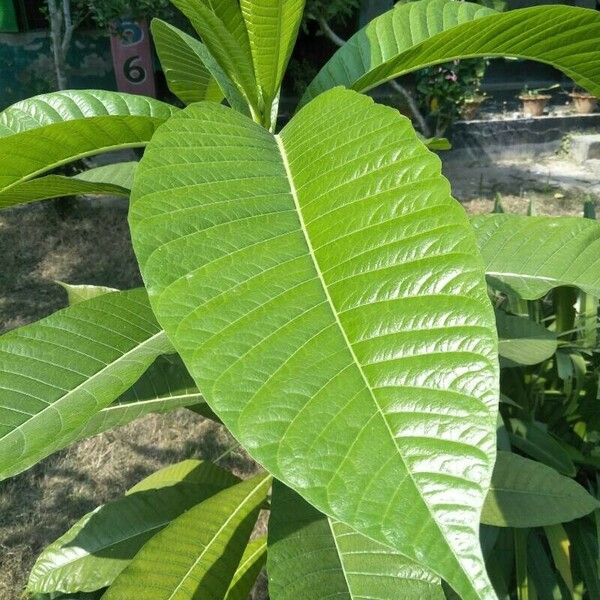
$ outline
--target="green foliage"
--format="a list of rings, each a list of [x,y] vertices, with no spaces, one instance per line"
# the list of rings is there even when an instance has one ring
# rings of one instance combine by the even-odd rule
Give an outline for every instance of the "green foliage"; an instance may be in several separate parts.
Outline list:
[[[298,113],[279,135],[273,136],[246,117],[210,103],[190,106],[157,132],[136,173],[130,216],[134,245],[153,308],[212,408],[257,460],[322,511],[436,569],[466,596],[478,594],[488,586],[481,561],[478,578],[467,572],[478,551],[478,518],[495,455],[496,333],[472,234],[462,208],[452,198],[436,158],[419,142],[407,118],[354,92],[332,89]],[[418,457],[434,443],[446,463],[442,471],[432,464],[422,476]],[[405,508],[387,506],[399,486],[410,500],[412,519],[406,523]],[[297,474],[297,463],[309,464],[317,460],[322,464],[309,486]],[[391,144],[419,168],[396,171],[395,155],[385,151]],[[277,397],[287,397],[286,411],[273,420],[268,405]],[[201,204],[189,190],[211,183]],[[429,398],[448,407],[442,414],[421,396],[425,388]],[[418,314],[424,302],[431,308],[425,329]],[[468,382],[452,377],[456,368],[474,373]],[[454,480],[448,496],[440,489],[447,476]],[[332,235],[341,218],[347,223],[343,234]],[[311,430],[316,440],[308,446],[302,432]],[[427,285],[421,287],[422,265],[427,264]],[[451,323],[447,318],[448,298],[453,297]],[[338,449],[328,447],[330,434],[338,440]],[[379,190],[374,202],[367,202],[375,186]],[[434,435],[427,430],[432,419],[437,422]],[[180,148],[176,156],[167,151],[174,143]],[[363,230],[368,222],[374,230],[369,236]],[[380,143],[374,151],[371,145],[375,134]],[[344,105],[344,119],[334,117]],[[364,489],[369,489],[369,503],[364,502]],[[452,553],[439,554],[447,546]]]
[[[115,32],[115,22],[122,18],[135,20],[148,19],[159,17],[168,17],[173,13],[169,0],[77,0],[91,12],[92,17],[98,26],[111,32]],[[118,26],[116,30],[118,33]]]
[[[29,584],[42,600],[72,597],[165,600],[204,598],[244,600],[267,559],[271,598],[435,598],[460,596],[464,600],[571,594],[598,596],[599,353],[597,344],[600,230],[596,221],[496,214],[468,220],[442,175],[439,162],[406,118],[358,93],[401,74],[468,57],[516,55],[551,63],[594,94],[600,92],[600,13],[555,5],[500,13],[471,3],[435,0],[401,4],[366,27],[338,51],[308,89],[301,109],[280,132],[276,130],[279,88],[302,18],[300,0],[175,0],[203,41],[158,20],[152,26],[170,88],[189,107],[179,110],[150,99],[105,92],[64,92],[22,101],[0,114],[0,204],[9,205],[53,196],[57,189],[131,192],[130,228],[146,289],[125,292],[67,286],[71,307],[0,337],[0,478],[13,476],[65,445],[148,414],[185,406],[221,421],[267,472],[242,482],[206,463],[185,462],[150,476],[120,498],[87,515],[42,553]],[[132,147],[146,148],[141,162],[99,168],[70,178],[55,175],[54,168],[106,151]],[[261,510],[270,511],[268,538],[251,536]],[[342,5],[312,3],[308,10],[339,10]],[[270,504],[271,475],[277,478]]]

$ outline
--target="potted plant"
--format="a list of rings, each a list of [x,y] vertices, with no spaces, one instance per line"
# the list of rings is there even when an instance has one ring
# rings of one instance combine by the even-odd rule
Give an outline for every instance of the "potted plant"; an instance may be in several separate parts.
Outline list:
[[[589,114],[595,112],[598,104],[598,98],[583,90],[575,88],[568,94],[573,102],[574,111],[578,114]]]
[[[552,96],[549,94],[545,93],[560,86],[557,84],[544,88],[529,89],[528,86],[525,86],[518,97],[522,103],[522,111],[525,117],[537,117],[542,116],[547,105]]]
[[[460,108],[460,115],[463,120],[472,120],[478,117],[481,106],[487,98],[486,94],[478,90],[470,94],[465,95]]]

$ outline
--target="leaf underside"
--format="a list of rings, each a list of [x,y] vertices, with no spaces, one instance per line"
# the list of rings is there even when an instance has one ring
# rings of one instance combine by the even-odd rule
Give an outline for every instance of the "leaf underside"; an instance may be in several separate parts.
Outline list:
[[[478,546],[479,517],[495,454],[495,419],[497,392],[497,339],[482,268],[464,211],[451,197],[438,160],[418,140],[407,118],[354,92],[338,89],[323,95],[294,118],[278,137],[230,110],[207,102],[189,107],[158,130],[136,173],[130,216],[134,244],[153,308],[211,407],[257,460],[320,510],[436,571],[468,599],[492,597]]]

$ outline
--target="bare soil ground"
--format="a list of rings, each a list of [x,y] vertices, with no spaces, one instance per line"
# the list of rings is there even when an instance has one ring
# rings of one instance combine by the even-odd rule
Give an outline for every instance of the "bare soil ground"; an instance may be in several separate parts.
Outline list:
[[[182,410],[165,416],[149,416],[118,430],[82,442],[45,460],[30,471],[0,484],[0,600],[15,600],[21,597],[30,567],[42,548],[64,532],[79,518],[99,504],[118,496],[134,483],[158,468],[189,457],[216,459],[234,443],[222,428],[188,411]],[[103,285],[125,289],[140,285],[141,281],[133,255],[126,220],[126,203],[79,200],[70,214],[60,215],[52,202],[0,212],[0,333],[52,313],[66,304],[66,295],[54,281]],[[531,198],[538,213],[580,215],[586,195],[578,189],[565,189],[535,177],[523,181],[508,169],[504,174],[467,165],[450,166],[447,170],[457,196],[472,214],[492,211],[496,192],[501,193],[503,207],[509,212],[526,213]],[[238,450],[218,463],[243,475],[251,473],[256,466]]]

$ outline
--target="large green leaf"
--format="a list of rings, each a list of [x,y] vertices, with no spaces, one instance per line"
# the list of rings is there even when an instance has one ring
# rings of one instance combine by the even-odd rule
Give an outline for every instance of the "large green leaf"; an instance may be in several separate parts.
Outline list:
[[[238,0],[173,0],[173,4],[188,18],[211,54],[226,74],[236,85],[255,115],[259,115],[262,111],[260,103],[248,37]]]
[[[492,478],[492,483],[482,511],[482,523],[502,527],[536,527],[566,522],[583,516],[600,507],[599,502],[575,481],[560,474],[553,469],[541,463],[527,459],[513,453],[499,451]]]
[[[257,82],[261,90],[267,114],[280,89],[284,74],[295,43],[304,10],[305,0],[241,0],[241,8],[248,33]]]
[[[144,289],[108,294],[71,306],[35,323],[9,332],[0,337],[0,480],[21,472],[51,453],[73,441],[92,415],[108,405],[130,387],[159,355],[173,350],[170,343],[154,319]]]
[[[101,116],[140,117],[156,119],[161,122],[169,118],[177,109],[163,102],[151,98],[117,92],[94,90],[67,90],[42,94],[13,104],[0,113],[0,136],[10,135],[55,124]]]
[[[600,296],[600,222],[574,217],[562,217],[528,216],[504,214],[478,216],[472,219],[479,247],[485,261],[486,271],[492,283],[497,282],[507,286],[524,299],[538,299],[556,286],[576,286],[595,296]]]
[[[207,100],[217,102],[222,102],[224,95],[219,85],[205,65],[202,56],[202,50],[206,51],[202,43],[180,30],[159,19],[154,19],[151,24],[152,34],[160,62],[170,90],[185,104]]]
[[[102,600],[130,600],[137,598],[142,584],[144,600],[188,600],[193,597],[205,600],[222,600],[227,592],[231,581],[235,575],[260,509],[266,499],[270,484],[270,477],[263,474],[224,490],[190,509],[147,542],[128,566],[104,595]]]
[[[592,93],[600,96],[600,48],[597,43],[600,33],[600,14],[596,10],[561,6],[542,6],[497,13],[478,4],[448,0],[422,0],[418,2],[400,3],[393,9],[370,22],[335,53],[309,86],[302,100],[303,104],[329,88],[340,85],[360,91],[366,91],[384,82],[420,68],[461,58],[505,56],[525,58],[553,65]]]
[[[505,361],[506,366],[523,365],[531,365],[538,364],[554,355],[557,349],[557,339],[555,334],[531,319],[507,314],[503,311],[497,309],[496,318],[499,340],[499,354]]]
[[[30,574],[28,588],[30,592],[63,592],[92,591],[109,586],[130,562],[145,543],[172,521],[191,508],[221,491],[239,482],[237,478],[229,472],[207,462],[190,460],[164,468],[138,484],[126,495],[114,501],[99,507],[82,518],[66,533],[46,548],[37,560]]]
[[[122,426],[134,420],[151,413],[163,413],[178,408],[204,404],[204,401],[187,370],[177,355],[159,357],[148,369],[136,383],[115,402],[93,415],[78,435],[79,439],[90,437],[111,429]],[[206,405],[204,415],[210,414],[210,410]]]
[[[85,181],[78,178],[55,175],[48,175],[37,179],[26,180],[19,184],[0,191],[0,209],[15,205],[27,203],[39,200],[76,195],[94,195],[129,196],[129,190],[117,185],[109,183]]]
[[[267,555],[267,541],[265,537],[261,537],[254,540],[249,543],[246,548],[230,584],[226,594],[223,600],[247,600],[259,574],[265,564]]]
[[[348,600],[369,598],[373,600],[445,600],[439,578],[404,557],[390,548],[359,534],[344,524],[329,518],[315,509],[289,488],[275,481],[273,488],[272,508],[269,524],[269,547],[268,558],[269,592],[271,600],[320,600],[324,598],[335,597]]]
[[[428,566],[452,583],[465,599],[491,596],[478,545],[479,515],[490,478],[495,451],[497,387],[497,346],[494,319],[484,283],[483,271],[468,221],[440,172],[440,161],[421,144],[406,117],[355,92],[338,89],[324,94],[304,109],[276,136],[231,110],[208,102],[190,106],[158,130],[136,173],[130,215],[134,244],[154,310],[208,402],[234,435],[259,462],[326,514]]]

